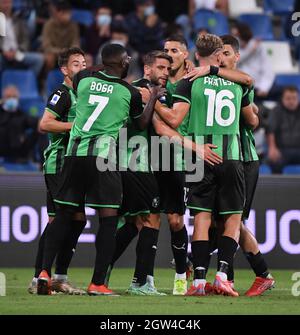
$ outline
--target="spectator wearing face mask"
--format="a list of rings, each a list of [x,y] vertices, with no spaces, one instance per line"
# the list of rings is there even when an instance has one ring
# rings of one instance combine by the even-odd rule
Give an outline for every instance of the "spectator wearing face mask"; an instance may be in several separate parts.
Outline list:
[[[94,58],[96,57],[98,52],[99,48],[111,38],[111,33],[112,11],[107,5],[103,5],[97,9],[95,13],[95,21],[89,29],[87,30],[85,39],[86,41],[86,52]]]
[[[97,64],[102,63],[101,52],[104,46],[108,44],[119,44],[126,48],[128,54],[131,58],[127,77],[125,81],[131,82],[136,79],[142,77],[142,70],[140,66],[139,59],[139,54],[132,47],[129,43],[129,38],[128,31],[123,24],[119,23],[120,24],[113,24],[111,31],[111,39],[100,47],[97,58]]]
[[[19,99],[19,90],[14,86],[7,86],[3,92],[3,97],[0,106],[0,156],[4,157],[10,161],[15,162],[26,162],[29,158],[39,137],[38,128],[38,118],[27,115],[20,110]]]
[[[141,56],[145,55],[148,52],[153,50],[162,49],[163,45],[163,29],[160,20],[158,16],[155,12],[155,8],[153,0],[135,0],[136,6],[135,12],[130,13],[126,18],[126,24],[128,28],[130,39],[129,41],[131,46],[140,53]]]

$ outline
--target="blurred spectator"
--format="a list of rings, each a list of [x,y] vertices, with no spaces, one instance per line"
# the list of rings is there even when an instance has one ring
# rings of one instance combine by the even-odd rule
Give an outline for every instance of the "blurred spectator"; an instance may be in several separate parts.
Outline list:
[[[201,9],[214,10],[218,10],[222,12],[223,14],[227,16],[229,11],[228,6],[228,0],[189,0],[189,15],[192,19],[194,15],[197,10]]]
[[[126,19],[126,23],[128,27],[129,31],[130,40],[130,44],[133,48],[139,52],[141,57],[148,52],[154,50],[162,48],[163,34],[163,29],[160,20],[158,16],[155,12],[155,8],[154,4],[152,0],[135,0],[136,6],[136,10],[128,15]]]
[[[6,17],[6,36],[0,38],[0,48],[1,52],[0,59],[0,70],[9,67],[15,68],[20,67],[27,68],[35,72],[36,76],[38,76],[43,66],[44,62],[44,58],[42,54],[35,52],[29,52],[30,44],[30,38],[28,32],[28,28],[24,20],[13,15],[12,10],[12,0],[0,0],[0,12],[4,13]]]
[[[126,48],[128,54],[131,58],[130,64],[126,81],[131,82],[136,79],[141,77],[142,75],[142,69],[140,65],[139,58],[139,54],[130,46],[129,41],[129,37],[128,32],[124,26],[120,25],[116,25],[112,27],[112,31],[111,40],[102,46],[99,50],[97,61],[98,64],[102,63],[101,54],[102,49],[105,45],[109,43],[114,44],[119,44]]]
[[[50,0],[32,0],[33,7],[35,12],[35,25],[34,34],[36,39],[40,39],[44,24],[46,23],[49,18],[51,9],[50,2]],[[40,41],[34,41],[36,46],[40,44]]]
[[[47,71],[55,67],[57,62],[57,57],[60,51],[64,48],[69,48],[75,46],[80,46],[79,28],[77,24],[71,21],[71,6],[69,2],[64,0],[58,0],[54,2],[54,6],[52,10],[52,17],[45,23],[42,34],[42,46],[45,53],[46,59]]]
[[[268,159],[273,173],[282,173],[284,166],[294,164],[300,164],[300,116],[299,93],[296,87],[292,86],[286,86],[283,91],[280,105],[270,112],[267,138],[269,147],[268,150]]]
[[[27,161],[34,148],[39,136],[37,129],[38,127],[38,118],[26,115],[20,108],[19,103],[19,90],[14,86],[7,86],[3,92],[3,99],[0,105],[0,155],[13,162],[23,163]]]
[[[256,97],[260,98],[264,98],[271,97],[275,94],[276,90],[274,86],[275,75],[274,74],[267,56],[266,52],[261,45],[260,40],[254,38],[250,27],[246,24],[238,22],[232,30],[232,34],[239,39],[240,45],[240,54],[239,69],[247,73],[252,76],[255,82]]]
[[[134,11],[135,7],[135,0],[114,0],[112,1],[108,1],[110,2],[109,5],[114,15],[120,15],[125,16],[131,12]]]
[[[188,13],[188,1],[176,0],[172,0],[171,6],[170,4],[170,0],[155,0],[155,4],[157,13],[161,19],[165,22],[170,23],[174,23],[174,22],[178,16],[183,15],[187,15]]]
[[[87,29],[86,34],[85,40],[86,42],[86,46],[85,51],[90,54],[94,57],[96,56],[100,47],[111,38],[111,33],[112,11],[108,6],[104,5],[99,7],[95,12],[95,21],[92,26]]]

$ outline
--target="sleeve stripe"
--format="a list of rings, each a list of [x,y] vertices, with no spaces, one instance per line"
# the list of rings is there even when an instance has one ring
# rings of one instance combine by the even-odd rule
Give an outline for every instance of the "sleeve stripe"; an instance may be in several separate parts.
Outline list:
[[[187,98],[180,95],[174,94],[172,96],[173,98],[177,98],[181,99],[190,104],[191,104],[191,101]]]
[[[140,116],[144,113],[140,113],[140,114],[131,118],[136,119],[140,117],[142,117]]]
[[[45,110],[49,112],[55,116],[59,118],[61,118],[61,116],[52,110],[48,107],[46,107]]]

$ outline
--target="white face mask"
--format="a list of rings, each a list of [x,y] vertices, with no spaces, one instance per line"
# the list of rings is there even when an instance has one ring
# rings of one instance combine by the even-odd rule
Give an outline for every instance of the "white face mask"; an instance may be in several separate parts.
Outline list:
[[[155,7],[153,6],[147,6],[144,10],[144,15],[147,16],[153,15],[155,12]]]
[[[107,14],[101,14],[97,16],[97,24],[100,26],[106,25],[110,25],[110,24],[112,20],[111,16]]]
[[[126,45],[125,41],[121,40],[113,39],[109,42],[112,44],[118,44],[124,47],[126,46]]]
[[[19,104],[19,99],[15,97],[11,97],[11,98],[6,99],[3,104],[3,109],[8,112],[16,112],[18,108]]]

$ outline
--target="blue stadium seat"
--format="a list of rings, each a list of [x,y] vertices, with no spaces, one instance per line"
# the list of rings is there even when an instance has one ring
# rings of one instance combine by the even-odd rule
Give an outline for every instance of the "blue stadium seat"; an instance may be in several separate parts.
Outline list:
[[[45,102],[41,97],[37,97],[39,98],[21,99],[20,104],[21,110],[28,114],[29,115],[37,117],[41,117],[44,111],[46,103]]]
[[[195,29],[198,30],[201,28],[205,28],[207,29],[212,33],[218,35],[222,35],[230,33],[229,32],[228,18],[219,12],[216,12],[208,10],[199,10],[195,13],[194,17],[194,21]]]
[[[300,174],[300,165],[289,165],[284,167],[283,172],[285,174],[293,175],[294,174]]]
[[[94,20],[94,17],[91,11],[88,10],[74,9],[72,11],[72,20],[76,22],[85,26],[91,26]]]
[[[279,87],[283,87],[289,85],[293,85],[297,87],[300,93],[300,75],[298,74],[289,74],[285,75],[283,74],[281,75],[277,75],[275,79],[275,85]]]
[[[30,162],[22,164],[18,163],[13,163],[5,162],[2,164],[3,168],[7,171],[18,172],[35,172],[39,171],[38,167],[34,164]]]
[[[269,14],[273,14],[282,15],[292,12],[294,7],[294,0],[264,0],[264,11]]]
[[[239,16],[239,21],[240,21],[249,25],[253,33],[254,37],[256,37],[260,38],[264,40],[274,40],[274,37],[271,20],[269,16],[264,14],[244,14]]]
[[[47,98],[63,81],[63,75],[59,69],[56,69],[49,72],[46,81],[46,88]]]
[[[268,165],[264,164],[262,164],[261,166],[260,164],[259,173],[259,174],[266,175],[268,175],[272,173],[270,167]]]
[[[34,73],[30,70],[6,70],[4,71],[3,71],[1,80],[2,92],[6,86],[13,85],[19,88],[21,98],[36,98],[39,96],[36,77],[35,77]]]

